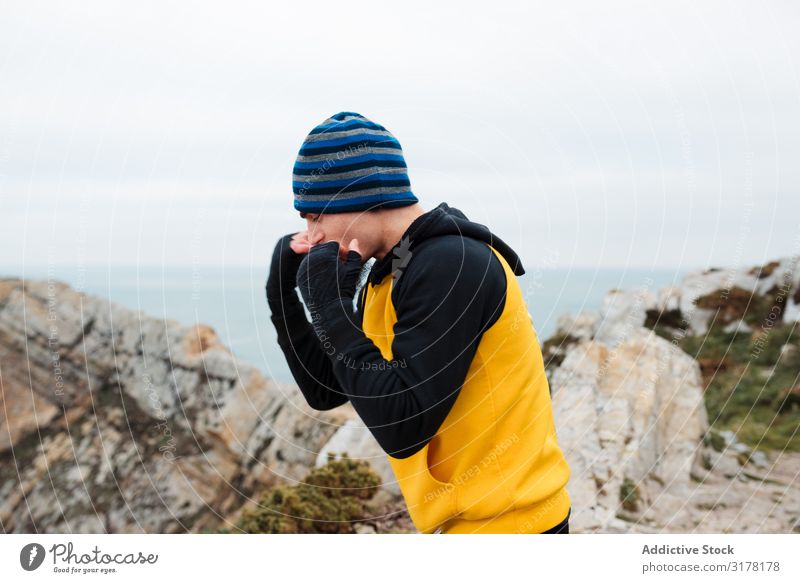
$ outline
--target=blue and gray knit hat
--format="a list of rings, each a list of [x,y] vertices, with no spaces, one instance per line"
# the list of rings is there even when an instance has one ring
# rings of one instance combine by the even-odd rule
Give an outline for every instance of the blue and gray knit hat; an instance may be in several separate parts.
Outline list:
[[[400,143],[387,129],[354,112],[340,112],[327,119],[311,131],[303,142],[293,169],[294,208],[302,212],[321,213],[346,212],[405,206],[419,202],[411,190],[406,166]]]

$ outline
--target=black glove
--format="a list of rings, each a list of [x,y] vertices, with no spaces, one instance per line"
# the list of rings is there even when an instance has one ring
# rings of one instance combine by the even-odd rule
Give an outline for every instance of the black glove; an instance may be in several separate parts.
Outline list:
[[[284,236],[277,241],[273,253],[268,279],[266,285],[266,295],[271,312],[275,315],[280,315],[292,311],[302,310],[302,306],[295,291],[297,271],[306,254],[299,254],[292,250],[289,244],[296,232]]]
[[[352,303],[362,266],[362,256],[354,250],[349,250],[345,261],[340,260],[339,242],[329,241],[312,247],[303,259],[297,272],[297,283],[304,301],[312,314],[329,312],[331,309],[348,308],[347,313],[352,313]]]

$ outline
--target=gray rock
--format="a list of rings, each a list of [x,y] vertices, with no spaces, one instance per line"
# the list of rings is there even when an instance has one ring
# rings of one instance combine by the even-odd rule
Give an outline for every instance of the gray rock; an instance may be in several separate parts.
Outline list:
[[[689,325],[687,334],[705,334],[715,311],[696,308],[693,300],[718,290],[739,287],[763,294],[786,282],[783,293],[789,295],[783,319],[788,322],[800,319],[792,298],[800,285],[798,257],[781,259],[760,268],[714,269],[687,275],[679,286],[671,286],[654,293],[648,289],[610,291],[606,296],[599,317],[588,326],[576,325],[577,317],[565,315],[559,319],[559,331],[589,330],[575,335],[581,341],[566,346],[561,365],[549,374],[559,442],[571,466],[569,489],[571,498],[582,502],[573,509],[572,532],[788,532],[775,507],[800,508],[800,491],[795,484],[800,469],[800,454],[782,452],[775,460],[739,442],[732,431],[709,432],[698,364],[676,347],[643,328],[647,310],[662,312],[676,310]],[[637,510],[621,509],[622,492],[636,491]],[[727,331],[747,331],[750,327],[740,320],[727,326]]]
[[[605,295],[600,312],[600,319],[595,328],[594,339],[604,343],[612,347],[623,342],[636,330],[642,327],[645,322],[647,309],[654,309],[657,303],[657,298],[653,291],[645,287],[629,291],[623,290],[612,290]]]
[[[575,338],[582,339],[591,339],[593,338],[600,320],[600,313],[592,311],[584,311],[576,315],[568,314],[563,314],[558,318],[556,326],[556,335],[569,335]]]
[[[583,501],[576,509],[574,520],[577,529],[604,529],[618,513],[620,506],[620,492],[626,478],[636,485],[643,506],[656,503],[661,492],[687,486],[698,448],[707,427],[699,370],[696,362],[669,342],[640,327],[630,331],[625,339],[612,347],[597,341],[590,341],[571,346],[565,359],[553,376],[553,403],[559,442],[571,466],[571,478],[568,487],[571,498]]]
[[[748,324],[741,320],[738,320],[723,327],[723,331],[727,333],[742,333],[751,331],[751,328]]]

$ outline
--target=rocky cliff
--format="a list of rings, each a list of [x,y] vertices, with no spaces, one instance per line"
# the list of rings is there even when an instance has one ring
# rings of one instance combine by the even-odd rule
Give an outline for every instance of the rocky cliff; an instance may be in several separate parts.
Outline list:
[[[573,470],[568,488],[576,504],[570,521],[576,532],[800,532],[800,329],[800,270],[796,256],[742,270],[713,269],[688,275],[680,284],[656,291],[647,280],[635,290],[610,290],[599,310],[560,317],[557,334],[545,343],[558,438]]]

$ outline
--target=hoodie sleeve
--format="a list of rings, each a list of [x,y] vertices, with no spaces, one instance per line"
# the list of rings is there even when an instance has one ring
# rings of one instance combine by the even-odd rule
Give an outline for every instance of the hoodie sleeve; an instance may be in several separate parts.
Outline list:
[[[295,380],[310,407],[318,410],[329,410],[346,403],[348,399],[341,389],[332,369],[332,363],[320,344],[313,327],[306,317],[302,304],[298,301],[296,305],[287,308],[285,312],[271,314],[271,320],[277,332],[277,340]]]
[[[412,258],[391,292],[397,318],[392,346],[393,363],[386,361],[375,344],[344,316],[335,317],[326,323],[337,348],[337,356],[331,356],[333,373],[359,415],[386,453],[396,458],[405,458],[419,451],[437,432],[450,411],[465,380],[483,332],[498,319],[505,303],[506,279],[503,267],[490,248],[484,242],[455,235],[433,237],[414,248]]]

